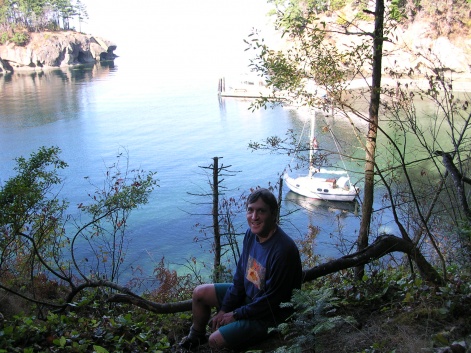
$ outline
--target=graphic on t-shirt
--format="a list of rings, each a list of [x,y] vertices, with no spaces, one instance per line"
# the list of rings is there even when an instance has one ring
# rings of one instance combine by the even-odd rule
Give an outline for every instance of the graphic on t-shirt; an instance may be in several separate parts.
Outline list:
[[[250,256],[249,257],[247,267],[246,275],[246,279],[253,283],[257,288],[257,289],[261,290],[264,288],[265,280],[265,275],[266,269],[261,264],[257,262],[257,260]]]

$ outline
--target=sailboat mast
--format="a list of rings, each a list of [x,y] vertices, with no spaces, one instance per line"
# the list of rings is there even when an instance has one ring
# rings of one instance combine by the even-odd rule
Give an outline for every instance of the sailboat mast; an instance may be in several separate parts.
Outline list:
[[[310,133],[309,138],[310,136],[309,147],[309,171],[308,176],[311,177],[313,173],[314,168],[313,163],[313,152],[315,147],[314,145],[315,137],[314,132],[315,134],[315,111],[314,114],[310,114],[310,120],[311,118],[310,127]]]

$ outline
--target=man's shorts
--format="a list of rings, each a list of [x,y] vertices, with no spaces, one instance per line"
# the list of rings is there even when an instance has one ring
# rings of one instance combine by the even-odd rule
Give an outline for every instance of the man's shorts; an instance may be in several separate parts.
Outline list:
[[[233,348],[247,346],[262,340],[268,337],[268,329],[274,326],[265,321],[257,320],[240,319],[227,325],[220,327],[219,331],[228,345]],[[216,292],[216,296],[220,307],[227,291],[232,284],[228,283],[224,283],[220,284],[214,284]],[[250,303],[249,299],[246,303]]]

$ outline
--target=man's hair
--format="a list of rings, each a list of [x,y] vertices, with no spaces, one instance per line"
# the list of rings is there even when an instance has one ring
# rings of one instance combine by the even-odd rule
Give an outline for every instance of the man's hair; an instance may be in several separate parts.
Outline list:
[[[268,205],[272,214],[276,216],[278,215],[278,203],[276,198],[270,190],[263,188],[259,188],[254,191],[248,196],[246,206],[257,201],[261,197],[262,201]]]

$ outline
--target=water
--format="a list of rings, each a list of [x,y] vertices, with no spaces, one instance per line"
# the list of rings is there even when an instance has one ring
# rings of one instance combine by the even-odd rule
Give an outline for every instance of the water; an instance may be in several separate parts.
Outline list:
[[[13,174],[14,158],[29,155],[41,146],[59,146],[62,150],[61,157],[70,165],[64,173],[65,186],[61,194],[71,202],[70,212],[77,215],[75,205],[89,202],[87,194],[94,191],[84,176],[98,185],[104,178],[105,167],[113,164],[119,151],[128,153],[130,166],[156,172],[159,186],[152,195],[149,203],[134,213],[131,219],[129,234],[131,241],[127,254],[128,265],[142,266],[147,273],[151,273],[153,264],[162,257],[178,268],[193,256],[208,258],[210,253],[192,241],[197,234],[196,223],[211,224],[211,217],[202,215],[210,212],[209,199],[188,195],[209,192],[208,177],[200,166],[210,166],[213,157],[223,157],[220,162],[238,172],[232,177],[224,177],[228,196],[237,196],[257,186],[274,185],[285,167],[291,162],[291,157],[249,150],[248,144],[274,135],[283,136],[288,129],[301,130],[304,123],[302,117],[292,111],[279,107],[251,112],[249,100],[229,99],[219,100],[217,94],[217,81],[203,80],[186,84],[185,77],[174,80],[159,80],[159,71],[148,71],[145,78],[153,83],[140,90],[142,73],[132,75],[133,67],[118,59],[114,64],[51,71],[43,73],[17,74],[0,77],[0,133],[1,163],[0,182],[4,183]],[[308,205],[309,211],[303,210],[295,213],[285,220],[283,226],[294,238],[299,239],[306,233],[309,224],[319,226],[321,230],[316,250],[325,256],[337,256],[339,251],[329,243],[336,230],[339,216],[342,224],[353,229],[357,228],[358,219],[353,213],[338,209],[332,204]],[[289,196],[285,189],[283,206],[286,213],[294,209],[294,202],[307,202]],[[245,222],[243,215],[236,220],[243,231]]]
[[[62,150],[61,157],[70,165],[64,173],[65,185],[61,194],[71,202],[70,212],[77,216],[75,205],[88,202],[88,193],[94,190],[84,176],[98,184],[104,179],[105,166],[115,163],[118,152],[128,152],[130,166],[157,172],[158,187],[151,196],[150,202],[131,215],[129,226],[130,245],[127,254],[127,265],[142,266],[146,275],[152,274],[153,264],[162,258],[183,272],[186,259],[193,256],[210,260],[209,244],[204,244],[205,250],[192,241],[199,231],[193,227],[197,223],[211,225],[211,216],[201,216],[210,212],[209,199],[188,195],[209,192],[208,177],[200,167],[211,165],[213,156],[222,157],[221,162],[239,173],[232,177],[224,177],[228,196],[238,196],[253,187],[274,185],[285,167],[293,160],[290,156],[251,151],[248,147],[249,141],[259,141],[275,134],[283,137],[288,128],[300,132],[304,123],[299,114],[283,108],[249,111],[250,101],[232,99],[218,100],[217,87],[219,77],[246,72],[249,58],[254,54],[243,51],[247,46],[243,41],[254,27],[262,30],[265,38],[270,42],[276,43],[266,24],[267,3],[261,0],[245,0],[221,2],[216,0],[156,2],[138,0],[133,7],[112,0],[85,1],[91,19],[81,25],[82,31],[110,39],[118,45],[118,57],[114,64],[57,70],[43,73],[26,73],[0,76],[0,184],[13,175],[14,158],[21,156],[27,157],[41,146],[59,146]],[[283,220],[283,228],[296,239],[303,237],[311,223],[321,229],[315,245],[317,253],[327,256],[339,256],[339,251],[333,245],[339,222],[355,239],[359,221],[349,207],[327,204],[319,204],[294,197],[284,190],[283,212],[291,215]],[[342,132],[343,126],[338,122],[335,127],[341,136],[353,137]],[[241,230],[245,229],[244,215],[236,219]],[[300,211],[294,213],[295,203],[304,204]]]

